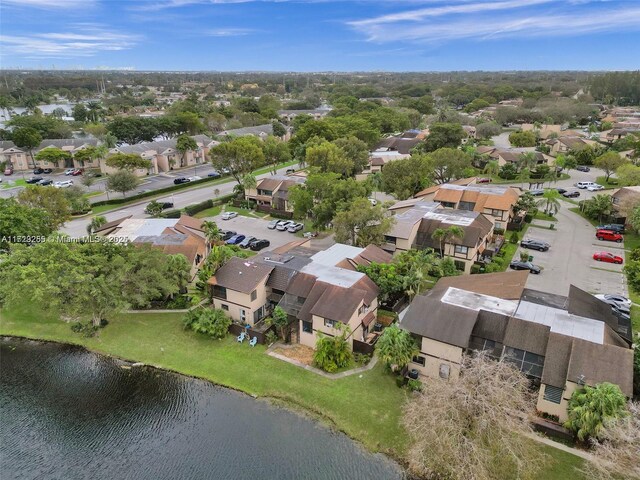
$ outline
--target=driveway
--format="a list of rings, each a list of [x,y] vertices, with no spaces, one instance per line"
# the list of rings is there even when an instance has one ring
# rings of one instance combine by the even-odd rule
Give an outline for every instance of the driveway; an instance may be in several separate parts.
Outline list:
[[[246,236],[253,236],[260,239],[266,239],[270,241],[270,246],[264,251],[275,248],[300,238],[291,233],[268,229],[267,226],[270,220],[240,216],[234,218],[230,220],[222,220],[221,215],[206,218],[211,219],[215,221],[220,229],[227,230],[231,230]]]
[[[526,286],[533,289],[568,296],[570,283],[590,293],[617,293],[627,296],[627,288],[621,265],[609,264],[593,260],[593,253],[600,251],[607,251],[624,257],[624,248],[622,244],[596,240],[595,229],[588,221],[567,209],[572,205],[562,201],[562,209],[555,215],[558,219],[555,230],[548,230],[549,221],[533,221],[544,228],[530,226],[525,237],[542,240],[551,244],[551,249],[546,252],[530,251],[534,258],[533,263],[544,268],[540,275],[530,275]]]

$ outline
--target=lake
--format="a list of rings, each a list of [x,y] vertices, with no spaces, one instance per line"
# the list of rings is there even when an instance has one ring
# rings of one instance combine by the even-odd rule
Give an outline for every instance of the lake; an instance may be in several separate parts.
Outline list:
[[[335,432],[307,418],[239,393],[200,380],[146,367],[121,368],[127,363],[70,346],[5,338],[0,341],[0,477],[8,479],[372,479],[404,479],[400,466],[383,456],[370,454],[346,436]]]

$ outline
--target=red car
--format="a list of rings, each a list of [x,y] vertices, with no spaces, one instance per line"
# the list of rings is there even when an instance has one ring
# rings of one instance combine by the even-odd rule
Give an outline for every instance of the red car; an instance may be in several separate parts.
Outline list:
[[[481,184],[482,183],[491,183],[492,181],[492,179],[490,178],[477,178],[477,183]]]
[[[623,242],[623,236],[610,230],[599,229],[596,233],[597,239],[603,241],[603,240],[612,241],[619,243]]]
[[[83,174],[83,173],[82,169],[76,169],[70,174],[73,176],[78,176]]]
[[[613,254],[609,252],[596,252],[593,256],[593,260],[600,261],[609,263],[622,264],[623,262],[623,258],[619,256]]]

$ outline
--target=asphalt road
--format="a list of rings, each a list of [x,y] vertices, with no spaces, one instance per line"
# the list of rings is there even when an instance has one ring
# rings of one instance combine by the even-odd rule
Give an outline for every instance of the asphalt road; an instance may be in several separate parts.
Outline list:
[[[181,208],[210,199],[214,199],[232,193],[234,185],[236,184],[235,180],[231,179],[223,183],[214,185],[205,185],[201,187],[177,192],[173,194],[169,193],[159,198],[158,201],[169,201],[173,202],[175,208]],[[135,204],[126,206],[103,214],[107,219],[107,221],[112,221],[127,216],[132,215],[136,218],[146,218],[149,216],[144,213],[145,206],[152,200],[147,199]],[[86,228],[91,220],[91,215],[68,222],[61,230],[72,237],[76,237],[86,235]],[[285,174],[286,170],[290,168],[297,168],[297,165],[280,168],[277,172],[279,174]],[[269,172],[255,177],[259,179],[270,175]],[[169,180],[172,185],[173,180]],[[217,195],[213,192],[218,191]],[[110,197],[114,198],[113,193]]]

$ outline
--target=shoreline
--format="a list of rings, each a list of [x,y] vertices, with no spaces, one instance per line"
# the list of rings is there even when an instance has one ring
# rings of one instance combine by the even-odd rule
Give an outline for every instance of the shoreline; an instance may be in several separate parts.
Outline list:
[[[207,382],[215,386],[223,388],[248,396],[255,400],[263,400],[275,407],[283,408],[290,412],[321,424],[333,432],[338,432],[344,435],[366,452],[372,455],[381,455],[399,466],[404,474],[404,478],[417,480],[420,478],[410,475],[406,460],[391,451],[376,451],[371,449],[360,440],[349,435],[345,430],[341,429],[335,420],[316,409],[312,409],[302,404],[284,396],[272,395],[257,395],[236,387],[215,381],[209,378],[182,372],[166,366],[154,365],[130,359],[111,353],[90,348],[82,344],[34,337],[30,336],[0,333],[0,341],[12,340],[31,341],[54,344],[69,347],[79,348],[87,352],[103,356],[129,364],[131,368],[142,368],[146,367]],[[134,367],[133,364],[140,364]]]

